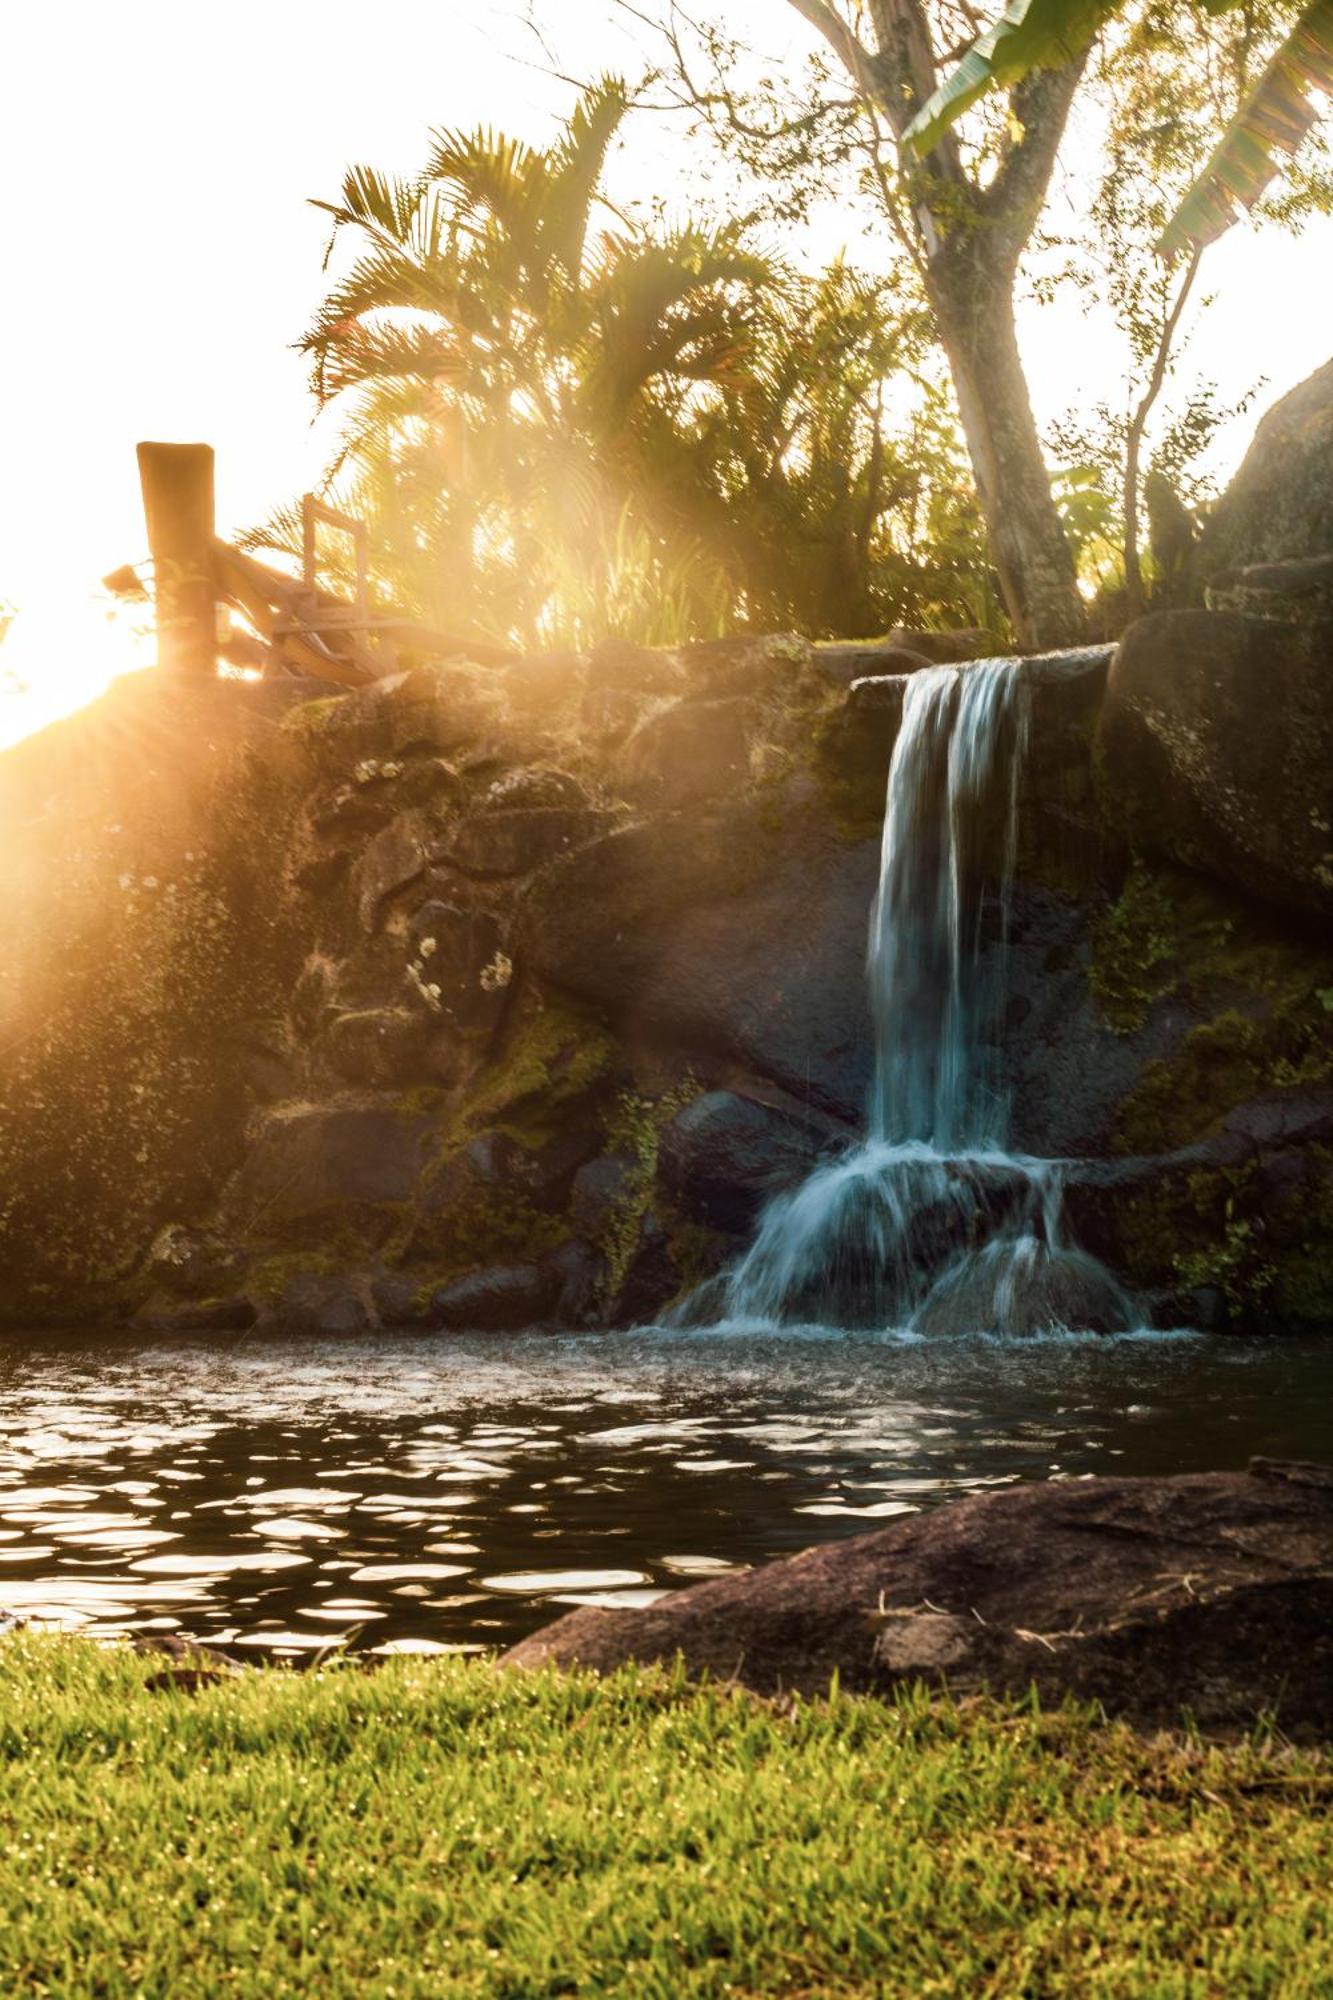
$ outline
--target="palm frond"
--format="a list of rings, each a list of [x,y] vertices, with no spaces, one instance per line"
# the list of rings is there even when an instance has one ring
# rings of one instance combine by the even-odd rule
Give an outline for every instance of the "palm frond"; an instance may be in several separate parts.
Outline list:
[[[549,255],[559,262],[570,282],[577,283],[583,262],[591,212],[599,188],[608,150],[628,111],[628,98],[623,80],[609,75],[586,91],[577,104],[557,145],[545,156],[547,171],[539,199],[539,223]]]

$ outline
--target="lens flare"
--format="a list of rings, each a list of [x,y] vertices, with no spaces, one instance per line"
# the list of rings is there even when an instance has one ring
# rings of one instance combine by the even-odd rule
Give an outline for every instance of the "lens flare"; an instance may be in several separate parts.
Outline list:
[[[154,664],[155,652],[150,609],[146,604],[122,604],[106,595],[90,595],[83,598],[35,598],[17,610],[0,643],[0,750],[90,703],[119,676]]]

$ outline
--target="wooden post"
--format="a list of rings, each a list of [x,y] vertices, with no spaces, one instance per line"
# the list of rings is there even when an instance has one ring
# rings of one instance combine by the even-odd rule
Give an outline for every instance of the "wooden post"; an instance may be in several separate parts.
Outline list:
[[[140,442],[137,452],[150,552],[154,569],[159,667],[192,674],[214,675],[217,667],[214,555],[214,450],[208,445]]]
[[[303,546],[303,583],[313,609],[318,609],[317,541],[317,523],[324,523],[353,537],[357,575],[355,621],[357,628],[368,630],[370,622],[369,593],[369,531],[364,523],[324,504],[313,493],[307,492],[302,500]]]

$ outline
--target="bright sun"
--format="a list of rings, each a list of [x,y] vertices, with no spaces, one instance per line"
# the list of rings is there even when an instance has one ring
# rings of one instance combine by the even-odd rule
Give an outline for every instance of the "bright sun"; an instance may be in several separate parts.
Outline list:
[[[92,701],[119,675],[151,665],[155,656],[150,607],[144,604],[123,605],[101,593],[73,599],[55,591],[35,597],[15,613],[0,645],[0,749],[14,743]]]

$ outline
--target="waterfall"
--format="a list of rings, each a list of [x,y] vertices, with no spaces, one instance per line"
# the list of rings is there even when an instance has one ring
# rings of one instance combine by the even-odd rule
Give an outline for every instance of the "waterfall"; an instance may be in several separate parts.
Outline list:
[[[907,680],[901,724],[889,771],[879,886],[871,918],[867,962],[877,1052],[865,1140],[768,1205],[751,1248],[714,1291],[712,1307],[728,1320],[1017,1333],[1062,1328],[1119,1331],[1137,1323],[1133,1304],[1109,1272],[1065,1238],[1060,1163],[1008,1152],[1009,1108],[1000,1065],[1021,780],[1028,739],[1030,690],[1020,662],[994,661],[919,671]]]

